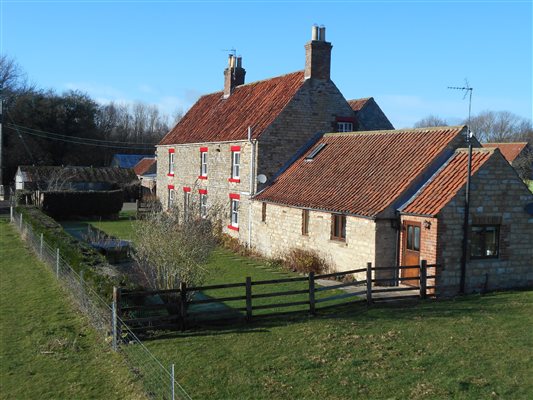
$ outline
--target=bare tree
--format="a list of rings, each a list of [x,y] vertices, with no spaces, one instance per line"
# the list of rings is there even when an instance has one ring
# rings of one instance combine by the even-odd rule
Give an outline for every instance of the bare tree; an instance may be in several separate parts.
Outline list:
[[[523,140],[531,139],[531,121],[530,121],[508,111],[491,111],[487,110],[479,113],[471,118],[470,127],[474,135],[482,142],[510,142]]]
[[[415,123],[414,126],[415,128],[428,127],[446,126],[448,125],[447,121],[438,116],[434,115],[430,115]]]

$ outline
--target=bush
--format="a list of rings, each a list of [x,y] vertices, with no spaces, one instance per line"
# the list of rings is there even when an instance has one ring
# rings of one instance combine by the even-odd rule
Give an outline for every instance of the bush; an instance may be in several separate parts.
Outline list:
[[[47,191],[41,192],[41,206],[42,210],[54,218],[62,218],[74,216],[81,216],[90,217],[99,216],[103,217],[118,216],[123,204],[123,190],[113,190],[111,191]]]
[[[87,283],[91,285],[96,292],[105,299],[111,300],[113,286],[125,286],[129,284],[122,275],[117,273],[111,275],[110,271],[116,271],[106,261],[105,257],[95,250],[88,244],[80,241],[65,232],[60,224],[37,208],[32,206],[20,206],[15,209],[23,215],[23,220],[30,224],[34,232],[38,235],[42,233],[45,241],[53,248],[58,248],[63,259],[78,273],[84,270],[84,277]]]
[[[330,269],[330,267],[324,259],[318,255],[318,253],[312,250],[296,248],[293,248],[286,253],[283,259],[285,267],[294,272],[307,273],[313,272],[316,274],[327,273]]]

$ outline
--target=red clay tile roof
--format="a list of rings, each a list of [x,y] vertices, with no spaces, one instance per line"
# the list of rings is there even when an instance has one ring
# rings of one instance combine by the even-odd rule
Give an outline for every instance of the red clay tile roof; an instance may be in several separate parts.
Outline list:
[[[317,147],[315,146],[294,163],[276,179],[274,183],[256,196],[257,200],[299,207],[325,210],[371,217],[375,216],[394,202],[446,147],[455,138],[464,130],[464,126],[446,127],[330,134],[325,135],[317,144],[327,144],[312,161],[305,161],[305,157]]]
[[[304,82],[303,70],[293,73],[265,80],[238,86],[228,98],[224,99],[222,91],[202,96],[171,131],[165,136],[159,144],[164,145],[221,141],[242,140],[247,138],[247,130],[251,125],[253,138],[257,138],[271,124],[293,97]]]
[[[513,143],[483,143],[482,146],[486,148],[498,148],[502,154],[509,163],[513,162],[518,156],[528,143],[526,142],[515,142]]]
[[[143,175],[149,172],[156,163],[156,159],[154,158],[143,158],[135,165],[134,170],[137,175]]]
[[[373,98],[369,97],[367,98],[365,98],[348,100],[348,102],[350,106],[355,112],[360,111],[369,100]]]
[[[403,208],[402,213],[435,216],[457,193],[466,183],[467,175],[468,149],[458,149],[452,157],[428,182],[415,196],[408,205]],[[494,151],[493,149],[473,149],[472,160],[472,175],[476,173],[479,169],[492,155]]]

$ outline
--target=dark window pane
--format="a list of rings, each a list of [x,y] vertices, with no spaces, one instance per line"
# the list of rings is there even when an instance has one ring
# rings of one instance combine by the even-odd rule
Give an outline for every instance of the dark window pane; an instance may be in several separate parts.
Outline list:
[[[407,227],[407,249],[413,250],[413,226],[409,225]]]
[[[420,249],[420,227],[416,226],[414,228],[414,237],[413,246],[413,250],[419,251]]]

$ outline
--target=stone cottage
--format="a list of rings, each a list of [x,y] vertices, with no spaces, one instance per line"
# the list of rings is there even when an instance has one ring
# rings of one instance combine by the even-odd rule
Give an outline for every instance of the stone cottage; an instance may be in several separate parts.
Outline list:
[[[176,206],[186,210],[193,202],[204,214],[210,209],[221,208],[224,231],[246,243],[250,243],[252,232],[250,198],[257,190],[273,180],[279,170],[312,145],[326,132],[357,130],[360,124],[368,130],[393,128],[389,121],[373,100],[363,99],[361,106],[355,111],[330,79],[331,44],[325,40],[325,28],[312,27],[312,40],[305,45],[305,70],[261,81],[245,84],[245,72],[241,58],[230,55],[228,67],[224,70],[224,90],[201,97],[174,128],[164,137],[157,147],[157,195],[164,208]]]
[[[438,270],[437,285],[442,296],[459,292],[464,206],[464,187],[466,180],[465,138],[466,126],[382,131],[326,134],[253,199],[253,247],[267,256],[277,257],[295,247],[315,250],[338,271],[361,268],[371,261],[376,268],[400,265],[417,265],[421,258],[443,266]],[[473,158],[469,254],[466,269],[467,291],[533,285],[533,216],[527,214],[524,207],[533,201],[533,196],[498,151],[475,148]],[[399,274],[392,269],[377,272],[376,277],[395,281]],[[401,274],[401,278],[414,278],[412,284],[417,276]],[[480,146],[474,138],[474,147]]]

